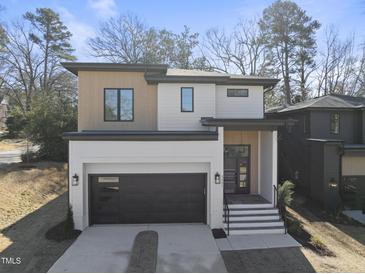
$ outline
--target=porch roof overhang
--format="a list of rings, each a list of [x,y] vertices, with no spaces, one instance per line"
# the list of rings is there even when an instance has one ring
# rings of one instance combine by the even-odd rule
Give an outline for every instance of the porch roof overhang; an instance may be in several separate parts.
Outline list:
[[[89,130],[77,132],[66,132],[63,134],[63,138],[69,140],[76,140],[87,141],[91,140],[98,141],[201,141],[218,140],[218,132],[214,131],[129,131],[107,130]]]
[[[224,127],[225,129],[238,130],[276,130],[280,127],[285,126],[290,126],[294,125],[295,121],[290,119],[289,120],[267,119],[268,118],[260,119],[241,119],[223,118],[201,117],[201,124],[204,126],[209,126]]]

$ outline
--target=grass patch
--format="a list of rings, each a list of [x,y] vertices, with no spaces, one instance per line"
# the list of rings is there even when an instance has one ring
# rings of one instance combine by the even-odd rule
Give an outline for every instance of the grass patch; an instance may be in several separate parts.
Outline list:
[[[305,247],[310,249],[318,254],[318,255],[323,256],[335,257],[335,255],[322,241],[319,237],[315,235],[311,235],[306,229],[305,231],[303,224],[298,220],[294,217],[290,215],[287,216],[288,233],[292,236],[301,244]]]

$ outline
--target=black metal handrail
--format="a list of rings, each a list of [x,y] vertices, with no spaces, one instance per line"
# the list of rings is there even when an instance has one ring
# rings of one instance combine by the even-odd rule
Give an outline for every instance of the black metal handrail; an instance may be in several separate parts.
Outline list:
[[[275,208],[278,208],[278,211],[280,216],[283,221],[284,225],[285,234],[287,234],[287,226],[286,217],[285,210],[279,206],[278,201],[278,189],[276,185],[273,185],[274,191],[274,199],[273,203]],[[283,205],[284,207],[286,206],[284,205]]]
[[[229,214],[230,216],[230,211],[227,200],[225,193],[224,196],[224,210],[225,222],[227,225],[227,235],[229,235],[230,231],[230,219]]]

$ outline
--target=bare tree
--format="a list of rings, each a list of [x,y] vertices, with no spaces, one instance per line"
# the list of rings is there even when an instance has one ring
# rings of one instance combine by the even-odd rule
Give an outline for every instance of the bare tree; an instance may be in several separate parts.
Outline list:
[[[211,69],[223,72],[237,72],[244,75],[262,75],[265,70],[265,51],[266,47],[264,46],[261,32],[258,27],[256,20],[249,20],[247,21],[240,21],[235,27],[233,32],[228,34],[223,30],[216,28],[210,29],[206,34],[205,40],[202,48],[203,54],[207,61]]]
[[[5,30],[6,39],[6,43],[4,43],[4,53],[0,55],[0,63],[3,63],[3,87],[4,93],[10,97],[20,108],[24,113],[30,109],[31,99],[37,88],[37,83],[41,75],[41,68],[43,61],[36,52],[36,45],[29,37],[28,32],[24,25],[20,23],[14,23],[11,27]]]
[[[355,38],[354,36],[342,41],[339,37],[338,31],[333,26],[326,29],[326,46],[324,51],[320,53],[320,59],[319,66],[317,70],[317,96],[335,93],[346,94],[351,95],[355,95],[362,91],[362,75],[364,74],[365,64],[364,56],[365,46],[360,51],[362,56],[357,53],[358,51],[355,47]]]
[[[188,27],[184,25],[184,31],[179,34],[174,33],[165,29],[158,29],[150,27],[143,23],[141,19],[134,15],[130,14],[126,14],[116,18],[112,18],[101,24],[97,36],[89,40],[89,44],[92,56],[102,58],[112,62],[131,63],[163,63],[168,64],[172,67],[182,68],[186,69],[198,67],[204,65],[203,60],[195,56],[194,51],[199,43],[198,37],[198,33],[191,33]]]

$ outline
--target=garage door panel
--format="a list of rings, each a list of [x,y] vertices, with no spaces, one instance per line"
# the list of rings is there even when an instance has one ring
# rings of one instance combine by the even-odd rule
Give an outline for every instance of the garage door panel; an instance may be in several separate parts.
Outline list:
[[[91,180],[92,193],[91,200],[92,217],[91,219],[93,223],[108,223],[112,222],[119,223],[180,223],[205,222],[206,214],[206,201],[205,196],[206,174],[119,174],[119,183],[104,183],[102,187],[96,178]],[[109,196],[112,198],[104,203],[103,199]]]

